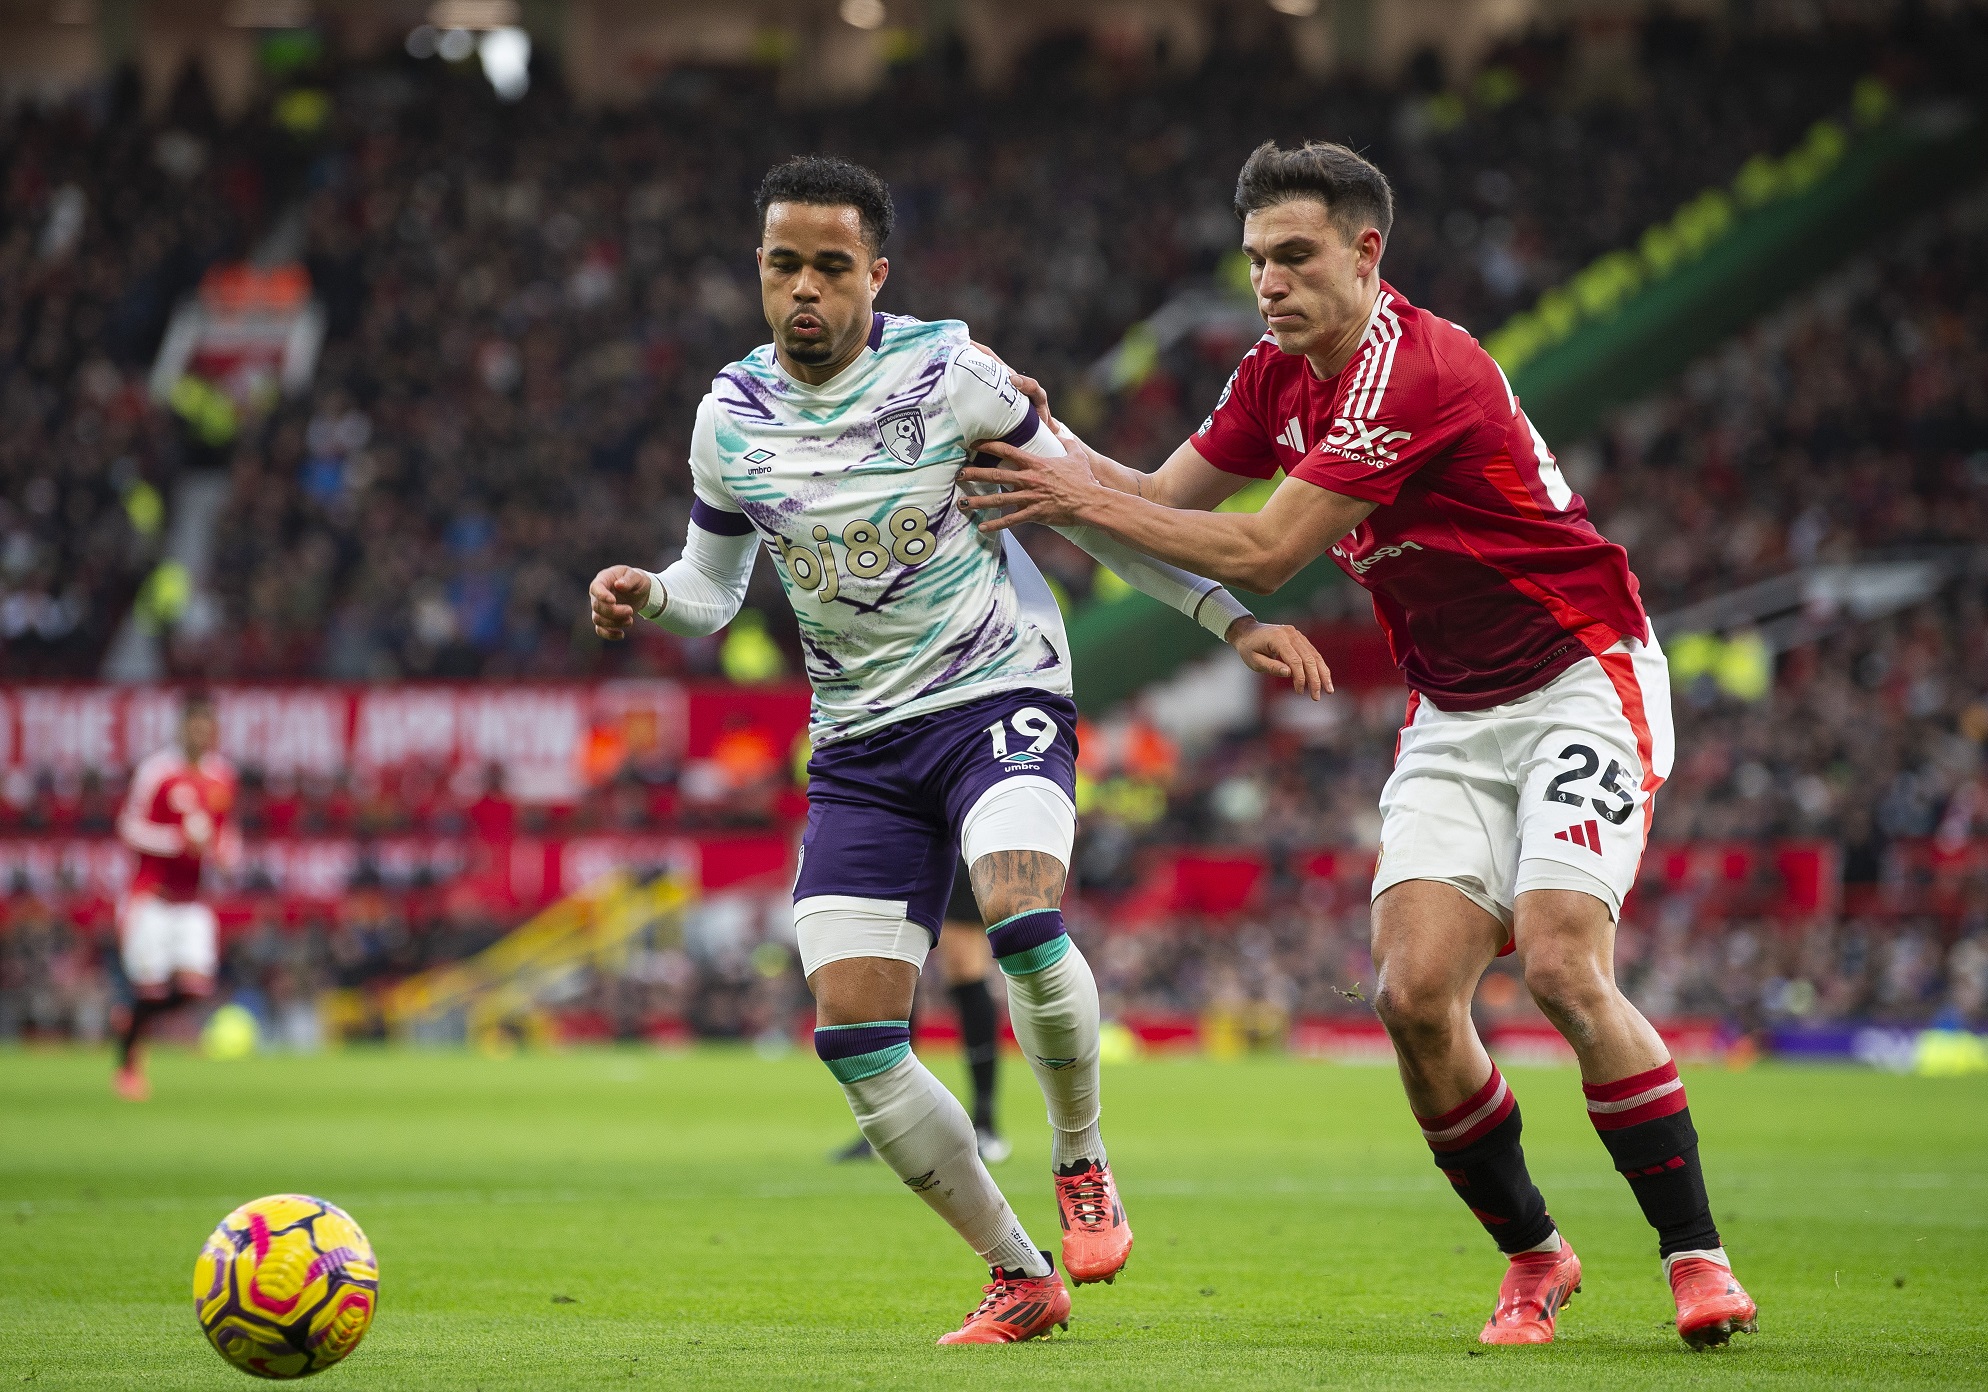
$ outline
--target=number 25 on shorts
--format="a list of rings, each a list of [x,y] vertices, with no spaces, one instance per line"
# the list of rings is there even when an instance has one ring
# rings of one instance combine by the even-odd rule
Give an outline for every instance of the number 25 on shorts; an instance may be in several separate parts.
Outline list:
[[[998,720],[986,728],[985,732],[991,739],[991,751],[994,758],[1008,767],[1020,769],[1039,767],[1043,753],[1054,743],[1058,735],[1058,728],[1051,717],[1036,707],[1028,706],[1016,711],[1004,721]],[[1010,752],[1008,731],[1011,727],[1017,736],[1029,742],[1026,748]]]
[[[1614,825],[1621,826],[1636,806],[1636,799],[1631,787],[1623,784],[1624,768],[1619,760],[1611,759],[1599,782],[1602,789],[1620,801],[1605,802],[1599,797],[1585,799],[1578,794],[1568,791],[1565,785],[1592,777],[1600,767],[1599,757],[1593,749],[1584,744],[1569,744],[1557,757],[1563,760],[1578,760],[1578,766],[1561,772],[1548,783],[1543,795],[1544,800],[1579,806],[1585,801],[1591,804],[1596,813]]]
[[[820,603],[831,603],[839,593],[842,573],[867,580],[881,575],[893,561],[903,566],[915,566],[930,558],[936,547],[929,516],[916,506],[905,505],[890,513],[881,531],[868,520],[852,521],[843,528],[840,539],[844,555],[839,563],[828,527],[818,524],[811,529],[817,547],[790,544],[784,536],[776,535],[777,547],[794,585],[802,591],[817,592]]]

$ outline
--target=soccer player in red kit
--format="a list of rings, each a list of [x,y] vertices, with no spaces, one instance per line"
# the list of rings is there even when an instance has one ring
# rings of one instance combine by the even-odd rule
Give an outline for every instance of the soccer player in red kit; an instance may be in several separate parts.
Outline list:
[[[980,524],[990,531],[1028,521],[1099,526],[1165,561],[1259,592],[1272,592],[1323,551],[1368,591],[1411,692],[1394,770],[1382,795],[1383,847],[1372,892],[1377,1010],[1393,1041],[1408,1100],[1438,1165],[1510,1261],[1483,1342],[1549,1343],[1558,1309],[1581,1284],[1581,1267],[1526,1170],[1517,1102],[1472,1026],[1474,988],[1496,955],[1516,949],[1530,993],[1578,1054],[1589,1116],[1656,1233],[1685,1341],[1698,1348],[1755,1328],[1756,1306],[1734,1279],[1711,1215],[1684,1088],[1662,1039],[1615,985],[1614,922],[1632,884],[1673,748],[1666,668],[1623,551],[1599,535],[1495,363],[1463,329],[1408,303],[1378,270],[1394,210],[1382,172],[1341,146],[1313,142],[1295,150],[1261,146],[1242,168],[1235,201],[1266,335],[1246,354],[1206,422],[1155,474],[1142,476],[1065,439],[1068,456],[1052,459],[989,443],[1006,468],[963,470],[962,479],[1007,486],[961,505],[1012,509]],[[1246,482],[1287,474],[1257,514],[1206,512]]]
[[[130,1019],[121,1041],[115,1088],[126,1100],[141,1101],[150,1096],[139,1047],[147,1027],[159,1016],[211,993],[216,963],[216,919],[212,909],[198,901],[203,866],[210,855],[225,864],[238,853],[239,837],[227,820],[235,795],[235,771],[216,751],[219,727],[211,698],[195,692],[184,699],[178,741],[148,756],[136,768],[118,822],[119,837],[137,853],[137,868],[119,910],[122,959],[133,993]]]

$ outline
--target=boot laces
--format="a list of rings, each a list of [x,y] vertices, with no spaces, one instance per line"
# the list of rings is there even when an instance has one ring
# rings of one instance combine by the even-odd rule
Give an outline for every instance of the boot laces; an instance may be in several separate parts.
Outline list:
[[[1105,1171],[1100,1167],[1094,1167],[1082,1174],[1065,1181],[1071,1215],[1074,1221],[1087,1228],[1094,1229],[1109,1225],[1111,1209]]]
[[[968,1314],[962,1325],[970,1324],[983,1316],[990,1316],[1006,1303],[1012,1294],[1010,1282],[1004,1278],[999,1278],[983,1287],[984,1298],[976,1308]]]

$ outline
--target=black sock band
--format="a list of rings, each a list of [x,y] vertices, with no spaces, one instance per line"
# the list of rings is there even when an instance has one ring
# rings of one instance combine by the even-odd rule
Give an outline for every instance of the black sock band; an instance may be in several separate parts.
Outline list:
[[[1521,1141],[1522,1121],[1516,1102],[1495,1066],[1486,1085],[1457,1108],[1436,1118],[1418,1118],[1435,1160],[1462,1199],[1502,1251],[1511,1254],[1536,1246],[1554,1232],[1555,1226],[1526,1167]]]
[[[1650,1224],[1658,1232],[1660,1257],[1681,1251],[1715,1249],[1723,1245],[1711,1215],[1698,1150],[1698,1140],[1673,1063],[1618,1082],[1584,1087],[1592,1120],[1617,1169],[1622,1172]]]
[[[119,1066],[127,1069],[132,1066],[137,1046],[151,1021],[182,1004],[187,998],[177,991],[161,999],[140,997],[133,1000],[128,1023],[119,1045]]]
[[[994,1130],[996,1076],[998,1051],[998,1025],[995,1005],[984,978],[955,984],[950,989],[962,1035],[962,1046],[971,1076],[973,1089],[972,1120],[977,1128]]]

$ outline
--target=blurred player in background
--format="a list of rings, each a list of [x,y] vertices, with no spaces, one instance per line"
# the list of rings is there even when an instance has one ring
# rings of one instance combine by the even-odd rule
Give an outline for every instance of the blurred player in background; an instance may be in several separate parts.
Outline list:
[[[881,251],[893,221],[889,192],[876,174],[841,160],[808,156],[775,167],[759,189],[761,300],[776,341],[721,371],[698,411],[690,450],[695,496],[683,557],[659,575],[629,565],[604,569],[589,587],[596,632],[619,639],[640,615],[681,634],[713,634],[738,614],[757,555],[768,550],[798,622],[813,694],[808,818],[794,893],[796,938],[819,1018],[815,1044],[877,1154],[989,1264],[983,1302],[942,1343],[1014,1342],[1067,1323],[1071,1299],[1048,1254],[1035,1246],[986,1169],[968,1114],[910,1050],[909,1010],[963,853],[993,953],[1008,980],[1010,1019],[1048,1105],[1065,1268],[1076,1283],[1115,1279],[1133,1242],[1100,1132],[1098,992],[1090,968],[1065,931],[1060,904],[1073,842],[1075,727],[1068,646],[1054,596],[1014,539],[982,535],[955,511],[956,473],[974,442],[1000,439],[1054,450],[1055,437],[1013,386],[1005,366],[970,343],[965,324],[884,315],[873,308],[890,268]],[[1137,587],[1184,612],[1232,644],[1250,665],[1316,695],[1325,678],[1315,650],[1293,628],[1261,625],[1220,585],[1157,563],[1098,533],[1075,527],[1065,534]]]
[[[1382,793],[1382,851],[1372,892],[1376,1008],[1392,1039],[1409,1101],[1439,1167],[1510,1260],[1484,1343],[1549,1343],[1558,1309],[1581,1285],[1581,1267],[1525,1167],[1518,1105],[1471,1023],[1474,989],[1495,956],[1517,948],[1530,994],[1578,1054],[1590,1120],[1654,1228],[1685,1341],[1700,1347],[1755,1328],[1755,1305],[1735,1280],[1712,1218],[1683,1085],[1663,1040],[1616,986],[1613,962],[1615,919],[1635,879],[1657,790],[1672,765],[1668,674],[1623,551],[1599,535],[1495,363],[1462,328],[1412,306],[1379,277],[1394,204],[1382,172],[1343,147],[1316,142],[1288,152],[1266,143],[1243,166],[1235,203],[1267,334],[1247,353],[1204,425],[1150,478],[1094,454],[1073,438],[1035,456],[998,444],[1010,470],[965,469],[963,480],[1008,482],[1014,512],[981,524],[992,531],[1026,521],[1093,524],[1152,554],[1262,593],[1276,589],[1324,552],[1368,591],[1411,692],[1394,771]],[[1288,474],[1258,514],[1200,511],[1280,469]]]
[[[970,1114],[982,1159],[989,1164],[999,1164],[1008,1158],[1013,1148],[999,1133],[995,1112],[998,1087],[999,1034],[997,1009],[987,983],[994,961],[968,874],[963,866],[955,866],[953,891],[940,928],[937,950],[941,973],[954,1005],[973,1094]],[[837,1161],[850,1162],[876,1158],[867,1137],[860,1137],[831,1157]]]
[[[178,740],[144,759],[136,768],[116,828],[121,839],[137,853],[137,867],[118,911],[123,967],[134,997],[120,1045],[114,1089],[127,1100],[142,1101],[149,1096],[140,1047],[148,1027],[161,1016],[211,993],[216,966],[216,919],[212,908],[198,901],[203,868],[210,856],[225,867],[239,856],[239,833],[227,820],[235,798],[234,768],[216,751],[219,732],[213,700],[197,691],[183,698]]]

